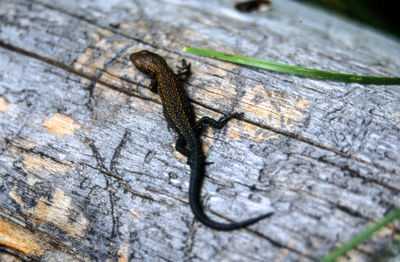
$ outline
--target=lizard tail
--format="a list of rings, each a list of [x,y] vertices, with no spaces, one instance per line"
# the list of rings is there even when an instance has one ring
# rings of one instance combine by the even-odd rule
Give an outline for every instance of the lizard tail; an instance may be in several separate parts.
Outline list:
[[[260,220],[268,217],[272,215],[272,212],[242,221],[234,223],[224,223],[218,222],[213,220],[205,214],[203,207],[200,200],[201,198],[201,191],[204,175],[204,166],[202,158],[202,155],[199,144],[197,151],[194,146],[190,159],[190,163],[191,171],[189,189],[189,202],[191,209],[195,216],[195,218],[205,225],[216,230],[224,231],[228,231],[243,228],[255,223]]]

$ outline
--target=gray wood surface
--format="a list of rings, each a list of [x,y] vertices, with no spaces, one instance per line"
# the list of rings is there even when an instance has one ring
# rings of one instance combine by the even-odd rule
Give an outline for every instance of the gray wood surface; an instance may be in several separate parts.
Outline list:
[[[377,86],[320,81],[247,68],[184,53],[181,49],[187,45],[243,54],[285,63],[339,72],[383,76],[400,76],[400,42],[372,30],[312,8],[285,0],[273,1],[270,11],[245,14],[233,10],[233,1],[47,1],[0,0],[0,251],[0,258],[10,259],[11,254],[22,260],[63,261],[316,261],[400,204],[400,86]],[[207,178],[203,188],[204,206],[217,221],[235,221],[272,211],[274,215],[246,229],[229,232],[212,231],[194,220],[187,201],[189,170],[185,158],[174,150],[175,134],[167,128],[158,97],[148,90],[149,79],[132,67],[128,55],[142,48],[160,53],[174,68],[183,57],[192,64],[193,75],[185,86],[199,117],[207,115],[216,118],[229,111],[245,112],[244,120],[233,120],[221,131],[209,130],[203,137],[207,162]],[[379,256],[398,236],[399,224],[395,223],[349,254],[343,261],[369,261]]]

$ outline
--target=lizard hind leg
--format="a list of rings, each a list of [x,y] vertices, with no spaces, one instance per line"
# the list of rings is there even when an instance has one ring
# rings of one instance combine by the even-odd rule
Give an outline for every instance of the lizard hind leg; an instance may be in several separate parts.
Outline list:
[[[227,114],[220,118],[221,119],[216,120],[209,117],[204,117],[200,119],[200,120],[196,122],[194,127],[195,131],[199,134],[208,126],[210,126],[217,129],[220,129],[225,126],[228,121],[233,118],[235,118],[240,119],[243,115],[243,113],[238,113],[234,112],[234,113]]]
[[[188,157],[190,156],[190,150],[186,147],[187,143],[183,136],[181,135],[179,135],[175,145],[175,149],[180,153],[185,156]]]
[[[185,146],[187,145],[186,141],[182,135],[179,135],[175,145],[175,148],[178,152],[187,157],[187,164],[191,165],[191,158],[190,160],[191,151]],[[203,164],[208,165],[213,164],[213,162],[206,162]]]

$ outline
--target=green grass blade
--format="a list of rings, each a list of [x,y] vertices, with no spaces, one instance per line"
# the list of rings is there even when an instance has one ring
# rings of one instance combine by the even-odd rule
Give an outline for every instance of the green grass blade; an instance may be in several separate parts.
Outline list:
[[[307,68],[303,67],[284,64],[250,57],[220,52],[212,50],[203,49],[186,46],[183,51],[198,55],[199,55],[244,65],[256,67],[278,72],[292,74],[299,76],[327,80],[361,83],[366,84],[389,85],[400,85],[400,77],[388,77],[366,76],[347,74],[339,73]]]
[[[323,258],[320,262],[333,262],[340,257],[370,237],[379,230],[381,229],[400,217],[400,208],[397,208],[391,212],[383,218],[374,224],[358,235],[354,237],[337,249]]]

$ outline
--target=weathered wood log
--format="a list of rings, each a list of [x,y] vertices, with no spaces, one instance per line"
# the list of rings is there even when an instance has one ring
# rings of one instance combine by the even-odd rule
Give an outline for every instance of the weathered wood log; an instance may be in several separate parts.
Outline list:
[[[276,61],[339,72],[384,76],[398,76],[400,67],[400,42],[356,24],[289,1],[274,1],[269,12],[242,14],[233,9],[232,1],[123,1],[111,3],[100,1],[2,1],[0,5],[0,240],[0,258],[9,259],[11,253],[24,260],[67,261],[315,261],[362,230],[400,204],[400,123],[400,86],[377,86],[320,81],[248,68],[183,53],[182,48],[187,45],[238,53]],[[203,137],[207,159],[207,176],[203,189],[204,205],[217,221],[235,221],[272,211],[274,215],[246,229],[230,232],[213,231],[195,221],[187,202],[189,171],[185,158],[174,150],[175,134],[169,131],[163,117],[159,98],[146,88],[151,81],[133,67],[128,58],[129,54],[142,49],[149,49],[165,57],[172,67],[183,57],[192,64],[193,74],[185,86],[199,117],[206,115],[216,118],[229,111],[244,112],[244,119],[231,121],[222,131],[209,130]],[[395,238],[400,227],[395,224],[349,254],[351,261],[364,261],[381,253]]]

